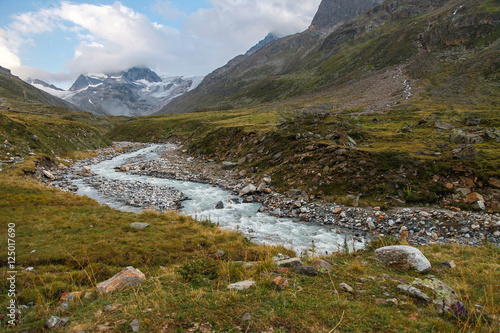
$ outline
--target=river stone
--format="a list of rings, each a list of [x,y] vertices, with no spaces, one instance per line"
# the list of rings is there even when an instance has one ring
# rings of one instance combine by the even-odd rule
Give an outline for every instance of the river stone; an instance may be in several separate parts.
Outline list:
[[[146,228],[147,227],[149,227],[149,225],[150,224],[146,223],[135,222],[130,224],[130,228],[136,229],[138,230],[142,230]]]
[[[245,290],[250,288],[256,284],[256,282],[255,281],[247,280],[245,281],[243,281],[231,284],[228,287],[229,290]]]
[[[483,201],[478,201],[472,204],[472,208],[477,211],[481,211],[485,210],[486,206],[485,207],[485,202]]]
[[[43,175],[44,173],[45,177],[49,178],[50,180],[54,180],[55,178],[55,177],[50,171],[44,170],[43,171]]]
[[[243,196],[255,193],[257,189],[253,184],[250,184],[245,187],[239,192],[239,196]]]
[[[375,255],[377,260],[382,262],[387,265],[397,265],[395,266],[403,265],[403,266],[407,265],[410,267],[415,269],[421,273],[428,272],[431,268],[431,264],[427,258],[416,248],[410,246],[400,245],[390,246],[380,248],[375,250]]]
[[[483,201],[484,203],[484,199],[482,195],[476,192],[475,192],[468,194],[466,197],[466,202],[469,204],[474,203],[478,201]]]
[[[300,189],[291,189],[293,190],[289,190],[287,193],[289,197],[294,198],[294,197],[302,195],[303,191]]]
[[[398,289],[408,294],[413,297],[423,301],[430,304],[431,300],[429,296],[428,296],[419,289],[409,285],[401,284],[397,286]]]
[[[237,162],[223,161],[222,163],[224,171],[225,170],[229,170],[233,169],[238,166],[238,163]]]
[[[139,270],[130,266],[125,268],[117,274],[111,278],[101,283],[97,284],[96,289],[98,293],[104,294],[112,292],[116,290],[128,289],[136,286],[142,283],[146,279],[144,274]]]
[[[290,267],[303,266],[303,264],[300,258],[290,258],[292,259],[282,260],[277,262],[276,265],[280,267]]]
[[[217,202],[217,203],[215,207],[217,209],[223,209],[224,207],[224,203],[221,201]]]
[[[489,181],[489,185],[490,185],[495,188],[500,189],[500,179],[496,178],[490,178]]]

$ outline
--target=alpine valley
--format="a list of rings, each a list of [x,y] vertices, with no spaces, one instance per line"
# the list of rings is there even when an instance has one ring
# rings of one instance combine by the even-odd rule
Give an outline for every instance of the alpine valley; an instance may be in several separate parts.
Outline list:
[[[413,332],[500,332],[500,5],[498,0],[322,0],[308,30],[287,37],[271,33],[255,46],[204,77],[164,77],[141,65],[115,73],[80,75],[68,91],[33,78],[25,82],[0,66],[0,247],[7,249],[0,257],[0,289],[7,291],[0,299],[0,332],[264,332],[268,333]]]

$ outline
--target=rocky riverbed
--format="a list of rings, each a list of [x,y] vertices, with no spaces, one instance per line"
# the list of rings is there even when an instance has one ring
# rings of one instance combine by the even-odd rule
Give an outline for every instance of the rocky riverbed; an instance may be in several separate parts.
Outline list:
[[[265,175],[248,174],[246,170],[239,170],[237,164],[226,163],[221,165],[211,160],[200,160],[184,154],[182,147],[171,144],[159,145],[154,151],[154,158],[139,156],[126,161],[115,171],[153,177],[212,184],[239,195],[246,202],[261,202],[261,211],[277,217],[293,217],[309,223],[324,225],[351,230],[355,234],[361,235],[369,232],[375,236],[388,235],[405,238],[410,244],[455,243],[475,246],[487,241],[500,246],[500,217],[499,213],[470,212],[424,207],[398,208],[382,212],[379,207],[348,207],[332,203],[310,201],[307,195],[298,190],[292,190],[285,194],[276,193],[273,189],[271,176]],[[93,175],[88,166],[114,157],[124,152],[134,151],[148,146],[143,144],[117,143],[114,147],[99,151],[96,157],[79,161],[68,169],[42,170],[49,172],[50,176],[39,172],[48,183],[67,191],[76,191],[73,179],[82,179],[97,190],[102,195],[131,206],[154,209],[164,211],[181,208],[183,200],[187,199],[183,193],[173,188],[142,183],[135,181],[109,180]],[[219,202],[217,209],[231,203]]]

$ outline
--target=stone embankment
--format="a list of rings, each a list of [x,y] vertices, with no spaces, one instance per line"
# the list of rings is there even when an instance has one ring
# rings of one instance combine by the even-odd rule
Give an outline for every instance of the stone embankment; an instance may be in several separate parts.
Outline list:
[[[347,207],[333,203],[319,202],[310,202],[308,197],[299,190],[292,190],[285,194],[275,193],[272,188],[272,179],[267,175],[247,177],[246,170],[236,171],[236,165],[222,165],[210,160],[201,160],[185,155],[180,148],[160,150],[161,158],[129,166],[129,172],[156,177],[213,184],[243,196],[244,201],[257,201],[263,204],[261,211],[280,217],[291,217],[314,223],[346,228],[362,233],[370,232],[376,235],[389,235],[406,238],[410,244],[455,243],[466,245],[477,245],[487,241],[500,245],[500,213],[469,212],[425,207],[399,208],[388,211],[381,211],[379,207],[364,208],[356,207]]]
[[[162,158],[146,159],[138,157],[119,167],[117,171],[154,177],[212,184],[240,195],[245,202],[259,202],[263,205],[260,210],[274,216],[296,218],[307,222],[349,229],[360,235],[369,232],[376,236],[389,235],[399,238],[405,238],[409,244],[455,243],[463,245],[478,245],[487,241],[500,246],[500,213],[471,212],[424,207],[400,208],[384,211],[377,207],[348,207],[333,203],[323,202],[313,202],[300,190],[292,190],[284,194],[274,192],[271,177],[264,175],[247,174],[245,170],[237,171],[238,163],[226,163],[222,165],[210,160],[200,160],[183,154],[182,148],[171,144],[159,146],[154,152]],[[73,183],[74,178],[80,178],[98,190],[102,195],[109,196],[114,200],[133,206],[163,211],[181,208],[181,202],[187,198],[179,191],[175,189],[132,181],[116,181],[94,176],[88,166],[113,157],[121,153],[133,151],[146,147],[140,144],[123,144],[116,144],[113,148],[99,151],[96,157],[79,161],[68,170],[56,169],[40,171],[41,177],[54,186],[70,191],[76,191],[76,187]],[[49,172],[53,178],[49,178],[43,171]],[[63,178],[63,174],[70,175]],[[224,207],[225,202],[219,208]]]

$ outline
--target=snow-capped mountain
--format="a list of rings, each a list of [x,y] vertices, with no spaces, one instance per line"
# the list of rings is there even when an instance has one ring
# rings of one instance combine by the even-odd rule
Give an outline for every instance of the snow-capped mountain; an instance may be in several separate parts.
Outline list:
[[[134,116],[150,115],[157,111],[172,99],[193,89],[202,81],[203,77],[170,77],[166,76],[161,77],[148,68],[135,67],[125,71],[118,73],[80,75],[68,91],[63,90],[39,80],[33,80],[27,81],[38,88],[72,103],[81,108],[94,114]]]

